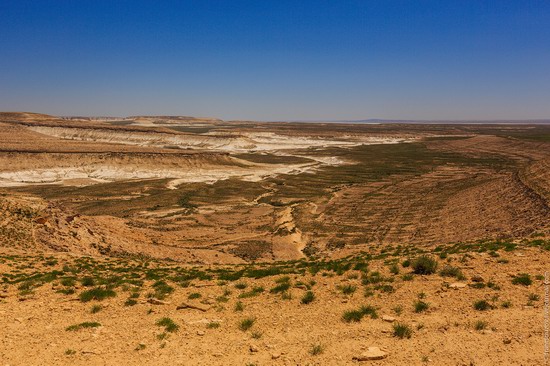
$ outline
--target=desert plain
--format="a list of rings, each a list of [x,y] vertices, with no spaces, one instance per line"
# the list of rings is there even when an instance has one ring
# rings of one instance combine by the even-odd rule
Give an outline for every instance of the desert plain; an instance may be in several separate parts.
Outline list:
[[[545,327],[550,261],[550,124],[507,122],[495,123],[361,123],[225,121],[213,118],[170,116],[92,117],[58,117],[34,113],[0,113],[0,365],[8,365],[408,365],[540,365],[545,363]]]

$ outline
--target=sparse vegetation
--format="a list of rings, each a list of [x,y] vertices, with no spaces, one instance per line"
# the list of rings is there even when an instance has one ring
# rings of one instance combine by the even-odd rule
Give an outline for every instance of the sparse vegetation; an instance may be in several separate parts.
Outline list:
[[[393,326],[393,336],[402,339],[407,338],[411,338],[412,336],[412,329],[408,325],[401,323],[395,323]]]
[[[431,257],[426,255],[422,255],[414,260],[411,264],[415,274],[424,275],[429,275],[435,273],[437,269],[438,265],[437,261]]]
[[[474,303],[474,309],[480,311],[484,311],[492,309],[492,305],[485,300],[479,300]]]
[[[487,322],[485,321],[479,320],[475,322],[474,326],[475,330],[479,330],[478,331],[486,329],[487,325]]]
[[[459,280],[464,280],[465,276],[463,275],[461,270],[457,267],[455,267],[447,265],[448,266],[443,267],[439,273],[441,276],[446,277],[454,277],[458,279]]]
[[[356,291],[357,287],[353,285],[349,284],[347,285],[343,285],[338,287],[343,294],[346,295],[350,295],[354,293]]]
[[[81,323],[69,326],[66,329],[66,331],[76,331],[87,328],[95,328],[101,326],[101,324],[97,322],[84,322],[82,323]]]
[[[373,319],[379,318],[377,312],[375,308],[371,306],[362,306],[362,307],[356,310],[351,310],[345,311],[342,317],[343,321],[348,323],[353,322],[360,322],[363,317],[368,315],[369,316]]]
[[[318,344],[315,344],[314,346],[313,344],[310,350],[310,354],[313,356],[315,356],[321,354],[323,352],[323,348],[322,345]]]
[[[234,311],[235,310],[237,312],[242,312],[244,310],[244,306],[242,302],[241,301],[237,301],[235,305]]]
[[[271,289],[270,288],[270,293],[279,293],[284,292],[289,290],[290,286],[291,286],[289,282],[282,282],[284,283],[280,283]]]
[[[260,286],[255,286],[257,287],[253,287],[253,289],[247,292],[241,293],[238,297],[242,299],[244,298],[248,298],[257,296],[265,291],[264,288]]]
[[[414,311],[417,313],[425,312],[429,307],[429,304],[423,301],[419,300],[414,303]]]
[[[90,312],[93,314],[97,313],[102,310],[102,306],[97,304],[92,306]]]
[[[178,325],[171,319],[167,317],[166,317],[159,319],[156,323],[157,326],[161,326],[164,327],[166,332],[171,332],[169,333],[177,332],[179,329],[179,325]]]
[[[93,300],[100,301],[101,301],[107,298],[114,297],[116,296],[116,292],[111,289],[101,287],[97,287],[90,290],[87,290],[81,293],[79,297],[82,302],[88,302]]]
[[[531,286],[532,282],[530,275],[526,273],[522,273],[512,279],[512,283],[515,285]]]
[[[252,318],[248,317],[250,318],[246,318],[240,321],[239,325],[239,329],[242,331],[246,331],[250,329],[254,324],[256,320],[254,319],[256,318]]]
[[[302,304],[308,304],[312,302],[315,298],[315,296],[313,292],[311,291],[307,291],[302,298],[301,301]]]
[[[209,329],[216,329],[220,327],[220,323],[215,321],[211,321],[213,322],[209,322],[206,327]]]

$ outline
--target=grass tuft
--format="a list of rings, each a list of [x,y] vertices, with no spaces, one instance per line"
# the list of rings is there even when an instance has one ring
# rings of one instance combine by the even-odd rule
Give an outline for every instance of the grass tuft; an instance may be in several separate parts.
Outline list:
[[[111,289],[109,289],[101,287],[97,287],[90,290],[83,291],[80,295],[79,297],[82,302],[88,302],[93,300],[100,301],[101,301],[107,298],[114,297],[116,296],[116,292]]]
[[[66,330],[67,331],[77,331],[86,328],[93,328],[101,326],[101,324],[97,322],[83,322],[83,323],[72,325],[67,327]]]
[[[250,329],[254,324],[255,323],[255,319],[253,318],[246,318],[242,320],[241,320],[239,324],[239,329],[242,331],[246,331]]]
[[[168,332],[177,332],[179,329],[179,325],[178,325],[171,319],[167,317],[164,317],[157,321],[156,324],[157,326],[161,326],[165,327],[165,331]]]
[[[412,334],[412,329],[408,325],[401,323],[395,323],[393,326],[393,336],[402,339],[407,338],[411,338]]]

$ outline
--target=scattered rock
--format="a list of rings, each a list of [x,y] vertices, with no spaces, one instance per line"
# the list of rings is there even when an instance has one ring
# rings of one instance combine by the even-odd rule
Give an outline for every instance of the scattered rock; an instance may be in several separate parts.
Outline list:
[[[199,330],[198,332],[197,330],[197,335],[202,336],[206,335],[205,334],[205,332],[201,330]]]
[[[184,302],[176,308],[178,310],[190,308],[188,309],[194,309],[205,312],[209,310],[210,308],[210,306],[202,304],[196,304]]]
[[[154,298],[151,298],[146,301],[149,303],[155,305],[168,305],[171,303],[166,301],[165,301]]]
[[[467,287],[467,284],[458,282],[454,283],[453,283],[449,285],[449,288],[458,289]]]
[[[249,347],[249,351],[253,353],[257,352],[259,351],[256,345],[252,344]]]
[[[471,280],[474,282],[484,282],[484,281],[483,277],[479,275],[476,275],[471,278]]]
[[[84,349],[80,352],[83,354],[92,354],[97,355],[100,353],[95,350],[89,349]]]
[[[280,358],[281,356],[281,354],[279,353],[273,353],[272,355],[272,359],[275,359],[273,360]]]
[[[378,347],[368,347],[368,350],[362,353],[361,355],[352,357],[354,360],[361,361],[381,360],[387,357],[387,353],[383,351]]]
[[[504,338],[503,341],[504,344],[511,344],[512,340],[509,338]]]
[[[394,322],[396,319],[394,317],[387,315],[383,315],[382,318],[383,321],[390,322]]]

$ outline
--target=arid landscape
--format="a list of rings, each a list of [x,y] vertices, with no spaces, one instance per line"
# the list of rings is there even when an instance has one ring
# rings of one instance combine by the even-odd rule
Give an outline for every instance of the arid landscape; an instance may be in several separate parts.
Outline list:
[[[540,365],[544,362],[545,273],[550,267],[550,124],[506,121],[497,123],[391,122],[364,123],[227,121],[215,118],[171,116],[98,117],[60,117],[34,113],[0,113],[0,321],[0,365],[131,365],[154,364],[199,365]]]

